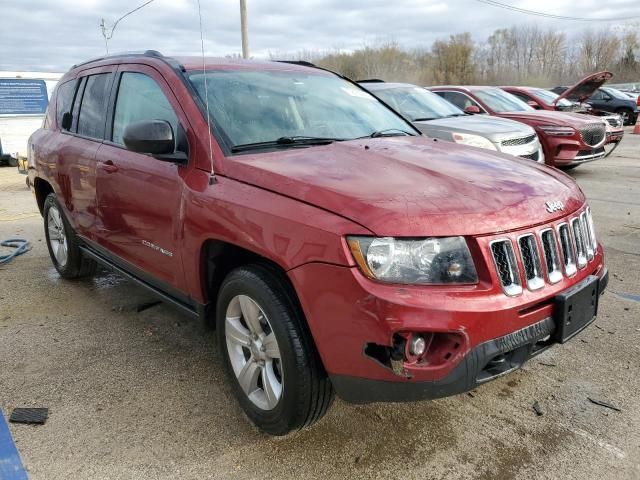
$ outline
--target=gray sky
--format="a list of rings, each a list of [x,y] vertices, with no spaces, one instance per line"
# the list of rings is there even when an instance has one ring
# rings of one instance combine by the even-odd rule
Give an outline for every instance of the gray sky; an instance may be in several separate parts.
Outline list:
[[[493,7],[473,0],[303,0],[247,0],[249,12],[250,45],[252,57],[267,58],[270,52],[275,54],[292,53],[302,50],[354,49],[381,41],[394,40],[404,47],[428,47],[435,39],[466,31],[471,31],[475,39],[485,39],[494,29],[533,23],[570,32],[585,28],[617,28],[619,23],[568,22],[534,17]],[[66,71],[72,64],[105,54],[105,45],[99,27],[100,19],[104,17],[108,25],[145,0],[0,0],[0,70]],[[109,45],[110,52],[155,49],[167,54],[200,54],[200,40],[196,0],[156,0],[150,5],[128,17],[119,24]],[[206,55],[223,55],[240,53],[238,0],[201,0]],[[501,0],[515,6],[561,15],[608,18],[640,15],[640,0]]]

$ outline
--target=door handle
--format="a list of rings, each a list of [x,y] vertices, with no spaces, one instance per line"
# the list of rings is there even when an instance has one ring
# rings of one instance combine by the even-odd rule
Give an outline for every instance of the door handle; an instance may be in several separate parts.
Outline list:
[[[98,167],[105,171],[107,173],[115,173],[118,171],[118,167],[110,160],[106,160],[106,161],[98,163]]]

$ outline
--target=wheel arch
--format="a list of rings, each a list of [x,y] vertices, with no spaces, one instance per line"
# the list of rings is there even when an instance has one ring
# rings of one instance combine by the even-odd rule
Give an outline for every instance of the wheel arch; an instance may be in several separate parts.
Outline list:
[[[36,177],[33,182],[34,192],[35,192],[36,200],[40,213],[43,214],[45,200],[50,193],[54,193],[54,190],[50,183],[38,177]]]
[[[200,256],[202,295],[206,303],[214,304],[221,285],[227,275],[236,268],[248,265],[259,265],[268,269],[282,281],[296,307],[302,311],[296,291],[283,266],[273,260],[255,252],[223,240],[213,239],[208,239],[203,244],[200,250]]]

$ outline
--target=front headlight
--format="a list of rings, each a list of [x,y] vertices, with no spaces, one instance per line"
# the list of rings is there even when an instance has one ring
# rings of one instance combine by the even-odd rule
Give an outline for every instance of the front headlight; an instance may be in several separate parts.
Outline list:
[[[398,239],[390,237],[381,238],[350,236],[347,241],[352,254],[361,271],[368,277],[385,283],[420,284],[476,283],[478,279],[475,267],[465,239],[461,237],[428,238],[420,239]]]
[[[577,132],[574,128],[566,126],[544,125],[537,127],[547,135],[554,136],[572,136]]]
[[[496,146],[490,141],[486,138],[478,135],[468,134],[456,132],[452,134],[453,140],[457,143],[475,147],[489,149],[493,150],[497,150]]]

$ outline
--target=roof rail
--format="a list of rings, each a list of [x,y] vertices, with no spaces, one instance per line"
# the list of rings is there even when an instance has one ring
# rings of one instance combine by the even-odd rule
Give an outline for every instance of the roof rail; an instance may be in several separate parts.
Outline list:
[[[365,79],[355,81],[358,83],[385,83],[385,81],[381,79],[377,79],[373,78],[374,79]]]
[[[164,58],[164,55],[160,52],[156,50],[146,50],[144,51],[116,52],[112,54],[94,58],[74,65],[71,67],[72,69],[95,62],[107,59],[116,57],[131,56],[144,56],[151,57]]]

